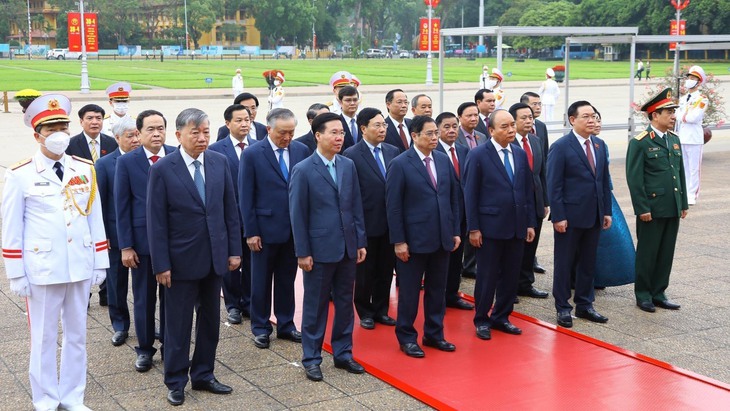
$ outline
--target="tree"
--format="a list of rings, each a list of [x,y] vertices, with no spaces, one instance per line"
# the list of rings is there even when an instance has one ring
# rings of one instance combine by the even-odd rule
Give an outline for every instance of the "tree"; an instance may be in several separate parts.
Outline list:
[[[199,41],[203,34],[212,30],[218,18],[224,15],[224,0],[196,0],[187,2],[188,30],[190,39],[193,41],[195,49],[199,47]]]
[[[576,26],[581,25],[579,10],[575,4],[565,0],[561,0],[553,2],[537,4],[525,11],[519,21],[519,26]],[[557,37],[515,37],[512,42],[515,48],[541,48],[558,46],[564,43],[563,38]]]
[[[247,9],[256,20],[255,27],[261,32],[262,40],[269,48],[282,39],[291,45],[296,37],[297,41],[311,38],[311,25],[315,18],[315,7],[312,0],[242,0],[241,5]]]

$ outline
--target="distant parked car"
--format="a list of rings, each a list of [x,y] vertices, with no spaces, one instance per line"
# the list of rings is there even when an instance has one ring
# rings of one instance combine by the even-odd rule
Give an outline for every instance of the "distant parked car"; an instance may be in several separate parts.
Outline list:
[[[401,58],[410,58],[411,56],[411,52],[407,50],[401,50],[398,55],[400,59]]]
[[[49,49],[46,54],[46,58],[47,60],[54,59],[61,60],[65,60],[68,49],[64,48],[57,48],[53,49]]]
[[[386,57],[386,53],[384,50],[380,49],[368,49],[365,54],[366,58],[384,58]]]

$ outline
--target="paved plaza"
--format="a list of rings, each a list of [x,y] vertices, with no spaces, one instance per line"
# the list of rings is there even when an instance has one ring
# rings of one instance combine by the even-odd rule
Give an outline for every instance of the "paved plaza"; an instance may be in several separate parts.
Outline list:
[[[610,288],[596,292],[596,309],[610,318],[608,324],[596,324],[577,319],[572,330],[621,347],[730,384],[730,280],[727,271],[730,243],[727,239],[730,228],[730,185],[727,171],[730,158],[730,130],[720,130],[706,147],[702,173],[702,191],[697,205],[690,208],[688,217],[681,223],[668,297],[683,306],[679,311],[658,310],[653,314],[640,311],[635,305],[632,285]],[[331,355],[325,355],[323,366],[324,382],[314,383],[307,380],[300,363],[301,345],[273,339],[270,350],[255,349],[249,322],[244,320],[243,325],[222,325],[215,373],[220,381],[233,387],[233,395],[221,396],[187,390],[185,403],[180,409],[221,410],[225,409],[418,410],[429,407],[370,375],[354,375],[334,368]],[[94,410],[158,410],[168,408],[159,355],[155,356],[152,371],[138,374],[134,369],[136,337],[132,326],[127,344],[117,347],[111,345],[112,330],[106,308],[98,306],[98,297],[94,293],[88,320],[88,378],[85,403]],[[28,376],[29,337],[25,300],[10,294],[6,277],[0,273],[0,380],[0,410],[28,410],[32,409]],[[132,113],[151,108],[164,112],[168,122],[168,143],[177,145],[174,135],[174,117],[185,107],[198,107],[210,114],[213,131],[223,124],[222,113],[232,100],[228,90],[157,90],[133,91],[130,107]],[[571,100],[588,99],[601,111],[604,124],[625,123],[628,116],[628,80],[572,81]],[[14,163],[33,154],[37,147],[30,130],[23,125],[19,106],[11,100],[10,113],[0,113],[0,167],[3,171]],[[624,161],[628,133],[624,130],[601,133],[609,146],[615,195],[634,233],[634,217],[624,175]],[[310,103],[331,101],[331,89],[322,87],[288,88],[285,104],[299,116],[298,134],[304,134],[306,127],[304,114]],[[547,274],[537,274],[536,288],[550,290],[552,282],[553,238],[551,229],[546,221],[537,255]],[[515,310],[550,323],[555,323],[554,300],[521,299]],[[473,100],[475,83],[457,83],[446,86],[444,111],[455,111],[459,103]],[[384,95],[391,86],[363,86],[364,105],[384,109]],[[505,91],[508,103],[514,103],[522,92],[537,89],[537,82],[508,83]],[[69,92],[75,110],[92,101],[108,108],[103,92],[84,95]],[[409,97],[421,92],[437,97],[437,87],[403,86]],[[266,110],[266,89],[255,89],[262,103],[257,120],[264,121]],[[472,295],[474,280],[463,280],[462,291]],[[394,334],[391,347],[384,347],[384,352],[399,355]],[[74,120],[71,127],[72,135],[80,132],[80,125]],[[727,96],[729,77],[724,77],[723,94]],[[637,96],[645,94],[643,84],[637,87]],[[434,100],[434,112],[439,113],[439,102]],[[549,138],[554,141],[560,134],[552,133]],[[556,107],[556,117],[564,111]]]

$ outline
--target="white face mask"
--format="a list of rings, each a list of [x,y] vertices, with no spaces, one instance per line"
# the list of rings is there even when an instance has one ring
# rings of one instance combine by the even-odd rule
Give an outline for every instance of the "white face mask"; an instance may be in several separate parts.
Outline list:
[[[497,80],[491,79],[491,78],[486,80],[485,85],[487,89],[494,89],[497,84]]]
[[[281,83],[279,80],[274,80],[274,85],[278,87]]]
[[[691,89],[697,86],[698,81],[694,79],[689,79],[685,80],[685,88],[690,89]]]
[[[51,134],[45,138],[44,146],[45,146],[47,150],[56,155],[62,155],[69,146],[70,139],[70,135],[62,131],[58,131]]]
[[[112,105],[115,112],[116,113],[122,115],[122,116],[126,114],[128,110],[128,103],[124,102],[114,102]]]

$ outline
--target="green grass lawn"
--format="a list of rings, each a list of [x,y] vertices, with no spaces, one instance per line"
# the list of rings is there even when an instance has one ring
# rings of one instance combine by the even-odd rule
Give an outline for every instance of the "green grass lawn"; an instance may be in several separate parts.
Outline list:
[[[266,87],[262,72],[271,69],[282,69],[285,73],[287,87],[327,84],[331,75],[337,70],[347,70],[357,75],[364,85],[383,84],[421,84],[425,82],[426,59],[330,60],[194,60],[177,60],[168,57],[162,63],[158,60],[89,60],[88,67],[92,90],[103,90],[114,81],[127,81],[133,83],[135,89],[156,88],[193,89],[209,87],[204,78],[213,78],[212,88],[228,88],[236,68],[242,69],[246,87]],[[26,88],[32,88],[44,91],[65,90],[77,90],[80,83],[80,61],[14,60],[2,60],[0,64],[0,91],[15,91]],[[603,79],[629,77],[630,69],[628,62],[611,62],[579,60],[570,62],[571,79]],[[503,71],[508,81],[543,80],[545,69],[562,62],[530,60],[517,62],[509,58],[504,60]],[[483,64],[496,67],[495,59],[479,59],[472,61],[456,59],[445,59],[445,82],[450,83],[462,81],[474,82],[478,80]],[[703,68],[708,72],[723,74],[728,73],[728,63],[703,63]],[[665,69],[671,66],[671,61],[653,60],[652,65],[652,76],[662,76]],[[433,59],[434,81],[438,81],[438,59]]]

